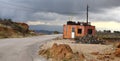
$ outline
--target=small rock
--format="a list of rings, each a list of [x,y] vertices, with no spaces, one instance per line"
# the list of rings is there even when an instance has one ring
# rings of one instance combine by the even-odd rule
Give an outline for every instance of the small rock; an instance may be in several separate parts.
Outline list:
[[[100,53],[98,52],[93,52],[90,54],[94,55],[98,55]]]

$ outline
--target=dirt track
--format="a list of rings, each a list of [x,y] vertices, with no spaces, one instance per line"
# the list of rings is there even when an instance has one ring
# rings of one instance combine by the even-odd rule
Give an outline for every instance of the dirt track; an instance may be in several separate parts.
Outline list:
[[[0,39],[0,61],[46,61],[42,58],[38,58],[37,53],[37,52],[39,48],[39,46],[40,46],[44,43],[50,40],[59,36],[62,36],[60,35],[46,35],[44,36],[37,36],[33,37],[21,38],[14,38],[4,39]]]

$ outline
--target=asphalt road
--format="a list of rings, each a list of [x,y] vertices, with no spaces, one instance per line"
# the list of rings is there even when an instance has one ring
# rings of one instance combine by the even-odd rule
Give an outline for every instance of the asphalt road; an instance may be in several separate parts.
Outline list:
[[[0,61],[45,61],[45,59],[41,57],[38,56],[38,51],[40,48],[40,47],[42,44],[48,42],[46,41],[50,41],[50,40],[59,36],[62,36],[60,34],[58,35],[50,35],[38,36],[23,38],[14,38],[4,39],[0,39]]]

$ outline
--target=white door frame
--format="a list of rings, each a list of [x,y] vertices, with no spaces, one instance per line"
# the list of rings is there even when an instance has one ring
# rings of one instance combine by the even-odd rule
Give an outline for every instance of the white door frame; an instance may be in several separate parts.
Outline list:
[[[72,29],[71,38],[75,38],[75,28],[73,26]]]

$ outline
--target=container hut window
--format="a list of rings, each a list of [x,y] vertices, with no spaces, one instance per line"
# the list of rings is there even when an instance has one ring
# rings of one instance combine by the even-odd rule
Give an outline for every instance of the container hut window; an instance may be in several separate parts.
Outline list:
[[[88,29],[88,34],[92,34],[92,29]]]
[[[82,29],[78,29],[78,34],[81,34],[82,33]]]

